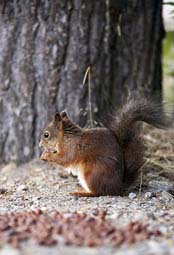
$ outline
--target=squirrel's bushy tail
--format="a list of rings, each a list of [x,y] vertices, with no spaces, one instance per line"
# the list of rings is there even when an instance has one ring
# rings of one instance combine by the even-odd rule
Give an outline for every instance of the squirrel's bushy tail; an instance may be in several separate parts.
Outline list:
[[[162,129],[166,129],[170,126],[170,122],[168,117],[165,112],[162,104],[156,103],[151,100],[141,98],[129,97],[123,105],[113,116],[114,116],[110,124],[110,128],[115,134],[120,145],[123,149],[125,165],[125,169],[123,181],[126,189],[136,180],[139,173],[138,169],[140,169],[144,162],[144,145],[140,136],[140,128],[137,124],[137,122],[141,121],[149,124],[155,127]]]

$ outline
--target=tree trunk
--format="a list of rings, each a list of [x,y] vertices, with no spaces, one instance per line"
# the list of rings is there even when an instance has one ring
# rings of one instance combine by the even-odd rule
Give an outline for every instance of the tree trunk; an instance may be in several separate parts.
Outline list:
[[[117,28],[120,32],[120,36],[112,31],[115,35],[114,44],[112,51],[114,57],[112,57],[114,69],[112,69],[111,90],[112,88],[112,102],[113,102],[119,105],[121,101],[123,93],[127,93],[133,90],[139,90],[141,94],[150,95],[154,95],[161,96],[161,79],[162,81],[161,73],[161,51],[162,39],[164,36],[164,32],[162,20],[162,1],[155,1],[143,0],[141,1],[133,1],[132,5],[127,4],[127,9],[120,13],[119,19],[117,24]]]
[[[162,36],[161,29],[161,1],[155,0],[138,1],[90,0],[29,0],[5,0],[0,3],[0,135],[0,162],[6,162],[12,160],[19,162],[25,162],[38,154],[38,141],[41,130],[52,117],[55,112],[65,109],[71,117],[82,125],[86,124],[88,108],[88,85],[82,83],[87,66],[91,66],[91,99],[93,115],[97,117],[101,116],[106,109],[113,105],[117,105],[127,87],[131,89],[140,88],[148,92],[160,91],[161,85],[161,40]]]

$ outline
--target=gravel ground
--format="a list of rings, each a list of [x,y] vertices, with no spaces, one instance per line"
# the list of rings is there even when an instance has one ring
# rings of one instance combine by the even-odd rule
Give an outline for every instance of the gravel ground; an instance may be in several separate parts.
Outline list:
[[[149,224],[149,230],[153,231],[157,229],[161,232],[161,236],[152,236],[148,239],[130,244],[123,243],[115,248],[110,245],[105,245],[90,248],[86,246],[79,247],[71,245],[66,245],[65,242],[50,246],[39,245],[31,239],[21,243],[20,249],[15,249],[0,240],[0,255],[57,255],[61,254],[108,255],[174,255],[174,138],[174,131],[165,132],[145,127],[148,133],[144,135],[148,148],[146,155],[147,162],[142,169],[141,177],[136,186],[127,196],[121,197],[115,197],[109,196],[93,198],[80,198],[71,196],[69,193],[75,190],[78,184],[77,179],[71,176],[67,175],[63,168],[53,164],[48,164],[37,159],[23,165],[17,166],[12,162],[6,165],[0,166],[0,214],[4,214],[12,212],[35,211],[39,208],[46,214],[50,215],[55,210],[63,213],[68,211],[71,213],[76,212],[89,215],[90,217],[98,210],[106,211],[106,220],[116,228],[123,229],[131,222],[137,221],[143,224]],[[0,229],[2,229],[2,224],[0,224]]]
[[[172,194],[174,190],[173,181],[163,178],[152,180],[144,187],[142,186],[141,195],[139,188],[130,193],[124,197],[114,197],[110,196],[94,198],[79,198],[69,195],[69,192],[74,191],[78,185],[76,178],[67,175],[63,169],[53,164],[48,164],[39,160],[34,160],[18,167],[13,163],[0,167],[0,213],[12,212],[28,210],[29,211],[39,208],[45,212],[51,212],[55,210],[62,212],[68,211],[91,214],[96,210],[107,210],[106,218],[114,225],[123,229],[130,221],[140,221],[144,223],[148,223],[151,230],[156,228],[162,233],[162,237],[157,237],[130,245],[124,244],[116,248],[109,246],[103,246],[96,248],[68,246],[64,245],[57,245],[50,247],[40,246],[30,240],[22,244],[20,249],[16,250],[4,243],[0,243],[0,255],[32,255],[41,254],[45,255],[64,254],[98,254],[103,255],[108,254],[123,255],[151,255],[174,254],[174,199]]]

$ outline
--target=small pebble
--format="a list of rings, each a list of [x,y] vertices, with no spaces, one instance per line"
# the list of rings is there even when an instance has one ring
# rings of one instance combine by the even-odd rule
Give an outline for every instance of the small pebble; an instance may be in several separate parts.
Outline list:
[[[169,193],[165,191],[162,191],[161,194],[161,198],[171,200],[173,200],[173,196]]]
[[[17,191],[27,191],[28,189],[29,188],[25,185],[21,185],[17,187]]]
[[[35,197],[31,200],[34,202],[38,202],[41,198],[42,197]]]
[[[0,194],[5,194],[9,191],[8,190],[4,188],[0,188]]]
[[[153,193],[151,192],[146,192],[144,196],[145,196],[146,199],[151,198],[153,197]]]
[[[136,199],[136,194],[132,192],[131,193],[130,192],[128,196],[132,201],[135,197]]]
[[[46,211],[47,209],[48,208],[44,206],[42,207],[41,208],[42,211]]]

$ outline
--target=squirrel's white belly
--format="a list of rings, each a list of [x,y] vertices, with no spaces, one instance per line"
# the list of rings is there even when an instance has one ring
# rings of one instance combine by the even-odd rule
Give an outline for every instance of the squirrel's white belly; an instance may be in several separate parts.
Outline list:
[[[71,167],[67,167],[66,169],[70,175],[70,172],[73,176],[77,176],[80,184],[84,189],[85,191],[90,192],[90,189],[89,189],[84,177],[84,172],[83,168],[79,166],[80,167],[76,166],[69,166]]]

